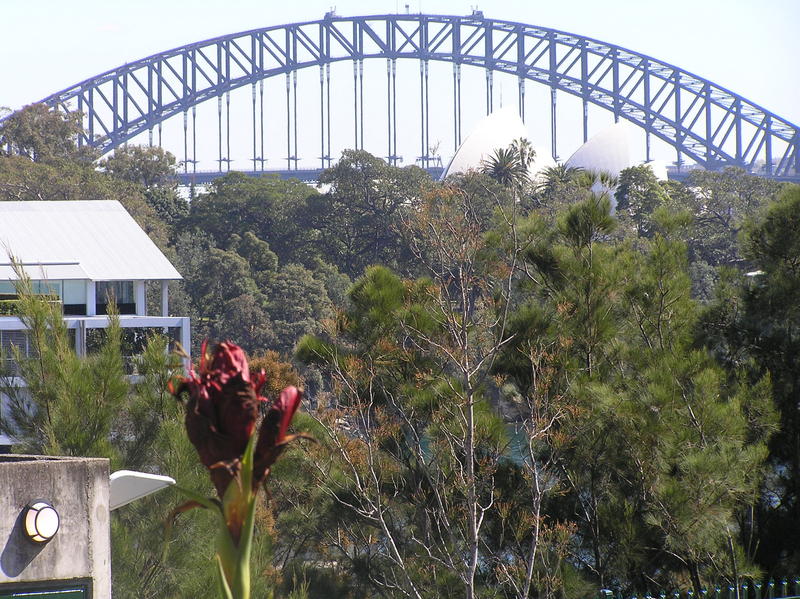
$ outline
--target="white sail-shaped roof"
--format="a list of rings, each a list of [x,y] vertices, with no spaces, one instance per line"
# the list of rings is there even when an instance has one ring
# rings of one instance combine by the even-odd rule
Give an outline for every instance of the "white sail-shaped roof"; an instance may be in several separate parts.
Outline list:
[[[622,121],[610,126],[599,132],[578,148],[566,162],[568,167],[578,167],[588,170],[607,173],[615,177],[623,170],[636,164],[631,158],[629,138],[629,126],[626,122]]]
[[[8,254],[18,260],[32,279],[85,279],[97,281],[132,280],[177,280],[182,278],[180,274],[119,202],[108,200],[92,201],[14,201],[0,202],[0,280],[12,280],[16,279]]]
[[[656,178],[660,181],[668,181],[668,174],[667,165],[665,161],[659,160],[652,160],[648,161],[642,162],[642,164],[650,167]]]
[[[664,181],[668,179],[667,164],[660,160],[637,162],[632,159],[630,147],[631,125],[625,121],[621,121],[604,129],[590,139],[576,150],[566,162],[567,166],[576,167],[597,172],[604,172],[616,177],[625,169],[640,164],[649,166],[658,180]]]
[[[452,174],[481,169],[483,161],[491,157],[495,150],[509,147],[515,140],[528,138],[527,128],[513,107],[504,107],[493,112],[479,121],[459,147],[442,175],[442,179]],[[534,147],[536,153],[530,174],[532,178],[541,170],[555,164],[546,152]]]

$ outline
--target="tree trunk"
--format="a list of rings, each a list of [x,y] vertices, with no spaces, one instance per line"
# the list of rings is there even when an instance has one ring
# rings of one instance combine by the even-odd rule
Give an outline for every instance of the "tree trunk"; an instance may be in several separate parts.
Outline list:
[[[473,394],[472,390],[468,388],[466,396],[467,402],[466,418],[467,422],[465,441],[466,467],[469,520],[469,562],[466,579],[466,599],[474,599],[475,574],[477,569],[479,543],[477,494],[476,489],[474,466],[474,417]]]

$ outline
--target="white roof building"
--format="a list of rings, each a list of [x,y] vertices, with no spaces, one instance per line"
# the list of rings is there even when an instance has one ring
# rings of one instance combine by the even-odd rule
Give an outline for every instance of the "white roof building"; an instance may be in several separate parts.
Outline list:
[[[452,174],[482,169],[485,160],[489,159],[495,150],[508,147],[514,141],[528,136],[526,126],[512,107],[504,107],[486,116],[475,126],[459,147],[441,177],[443,179]],[[599,132],[578,148],[564,163],[570,167],[578,167],[588,171],[605,173],[617,178],[621,171],[638,164],[649,165],[658,180],[667,181],[667,168],[665,163],[661,161],[638,163],[632,158],[630,139],[632,126],[624,120],[609,126]],[[529,173],[532,180],[538,178],[543,170],[556,164],[547,151],[534,146],[535,158]],[[592,188],[595,192],[614,192],[598,181]]]
[[[129,280],[178,280],[183,278],[118,201],[17,201],[0,203],[0,245],[23,265],[28,276],[33,279],[114,281]],[[0,280],[13,280],[17,278],[7,256],[0,256]]]
[[[106,328],[108,324],[107,309],[112,299],[117,307],[122,328],[155,329],[168,333],[188,351],[190,344],[190,318],[169,315],[167,282],[182,279],[180,274],[118,201],[26,201],[21,202],[0,202],[0,347],[4,352],[4,359],[10,360],[10,346],[14,345],[27,355],[26,327],[15,311],[17,276],[13,262],[17,263],[31,280],[33,292],[45,294],[60,306],[68,329],[74,331],[75,350],[82,356],[87,352],[87,329]],[[160,315],[147,314],[147,281],[160,283]],[[0,436],[0,445],[9,442]]]
[[[631,125],[624,120],[609,126],[597,133],[575,151],[565,163],[568,167],[577,167],[596,172],[605,172],[614,177],[618,177],[622,170],[641,164],[647,164],[659,180],[667,180],[667,167],[663,161],[654,161],[638,163],[632,158],[630,139],[631,131]]]
[[[565,163],[568,167],[576,167],[597,173],[606,173],[617,179],[623,170],[637,165],[636,161],[632,158],[630,146],[630,133],[631,125],[625,121],[620,121],[607,127],[596,134],[576,150]],[[615,186],[606,186],[599,177],[591,188],[594,193],[608,193],[611,198],[612,208],[616,208],[616,200],[614,196]],[[652,161],[644,164],[648,165],[659,180],[667,180],[667,166],[662,161]]]

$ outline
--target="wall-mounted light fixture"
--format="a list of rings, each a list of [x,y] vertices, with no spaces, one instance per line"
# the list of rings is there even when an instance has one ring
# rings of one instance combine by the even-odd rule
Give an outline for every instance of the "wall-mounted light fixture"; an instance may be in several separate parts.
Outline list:
[[[32,501],[27,505],[23,514],[24,531],[27,537],[31,540],[37,543],[45,543],[52,539],[59,530],[60,522],[60,518],[58,513],[54,507],[48,502],[42,499],[37,499]]]

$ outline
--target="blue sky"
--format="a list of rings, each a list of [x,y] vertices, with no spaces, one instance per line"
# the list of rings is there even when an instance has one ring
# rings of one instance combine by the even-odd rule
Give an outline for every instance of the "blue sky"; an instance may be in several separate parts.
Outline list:
[[[740,94],[795,123],[800,123],[800,68],[796,65],[800,52],[800,0],[674,0],[667,2],[652,0],[511,0],[490,2],[439,0],[340,0],[334,4],[339,15],[404,12],[407,3],[411,12],[467,15],[475,5],[488,16],[561,29],[630,48],[684,68]],[[0,0],[0,13],[4,22],[0,66],[0,106],[18,108],[100,72],[163,50],[210,37],[263,26],[321,18],[335,1],[299,0],[293,2],[181,0],[77,0],[69,3],[55,0]]]

